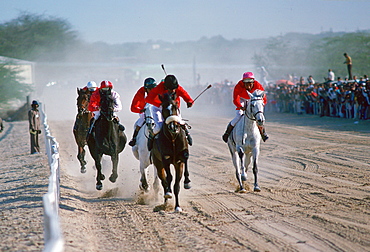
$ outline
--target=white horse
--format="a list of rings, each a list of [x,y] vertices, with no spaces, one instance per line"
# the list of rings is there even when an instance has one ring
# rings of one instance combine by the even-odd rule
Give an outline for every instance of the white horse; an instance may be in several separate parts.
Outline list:
[[[258,160],[260,149],[261,136],[257,125],[263,125],[265,121],[264,112],[264,107],[263,98],[266,92],[259,90],[257,90],[252,94],[248,92],[250,99],[246,101],[246,108],[240,120],[236,124],[228,139],[228,145],[236,171],[236,175],[239,185],[239,192],[246,192],[243,186],[243,181],[247,181],[247,171],[249,165],[253,159],[254,188],[254,191],[258,192],[261,190],[258,184],[257,176],[258,170]]]
[[[136,140],[136,145],[132,147],[132,151],[136,159],[140,161],[140,169],[141,175],[139,187],[143,191],[148,192],[150,188],[147,178],[148,168],[152,163],[150,156],[150,152],[147,146],[149,134],[148,126],[154,127],[154,121],[151,115],[151,104],[146,104],[145,109],[145,122],[139,131]],[[157,170],[158,169],[154,168],[154,180],[153,187],[156,193],[159,191],[159,179],[157,175]]]

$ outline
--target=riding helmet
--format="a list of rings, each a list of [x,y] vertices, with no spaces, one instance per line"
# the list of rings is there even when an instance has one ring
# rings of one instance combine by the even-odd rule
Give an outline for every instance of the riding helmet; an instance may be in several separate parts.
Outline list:
[[[150,77],[149,77],[145,79],[144,84],[144,88],[149,89],[151,89],[157,86],[157,83],[156,83],[154,78]]]
[[[86,86],[89,90],[94,90],[98,87],[97,86],[96,82],[92,81],[89,81]]]
[[[178,82],[175,76],[173,75],[167,75],[164,80],[164,86],[169,90],[177,89],[178,87]]]
[[[105,80],[100,83],[100,88],[108,88],[113,89],[113,85],[111,81]]]
[[[39,105],[38,101],[34,100],[33,99],[32,104],[33,106],[37,105],[38,107]]]

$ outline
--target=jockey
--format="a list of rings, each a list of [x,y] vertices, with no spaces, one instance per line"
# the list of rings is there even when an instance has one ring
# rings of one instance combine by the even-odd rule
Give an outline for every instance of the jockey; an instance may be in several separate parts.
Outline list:
[[[155,122],[155,127],[150,134],[155,135],[160,131],[163,121],[161,110],[161,102],[158,96],[167,93],[171,94],[175,92],[177,97],[176,100],[178,105],[180,108],[180,96],[187,103],[187,107],[190,108],[193,104],[193,100],[183,87],[179,85],[177,80],[174,75],[167,75],[163,81],[154,88],[151,91],[145,99],[146,103],[149,103],[155,106],[152,107],[152,112],[153,118]],[[186,134],[187,139],[190,146],[192,145],[192,139],[188,130],[186,127],[185,123],[182,124],[184,130]],[[152,142],[148,144],[150,146]]]
[[[236,115],[234,119],[229,123],[225,132],[222,137],[223,141],[227,143],[229,135],[230,135],[232,130],[243,114],[243,112],[245,109],[245,102],[249,100],[250,98],[247,92],[253,93],[256,90],[260,90],[264,91],[263,86],[259,82],[255,80],[254,74],[251,72],[245,72],[243,75],[243,79],[238,82],[234,88],[233,95],[233,102],[236,107]],[[269,137],[265,131],[264,126],[257,125],[263,140],[265,142]],[[264,104],[268,103],[267,102],[266,96],[264,96]]]
[[[92,93],[98,88],[96,82],[92,81],[89,81],[85,87],[84,86],[83,90],[88,90]]]
[[[114,110],[115,122],[119,124],[119,129],[124,132],[125,128],[125,127],[119,123],[119,121],[118,117],[116,113],[122,110],[122,106],[120,98],[120,96],[117,92],[113,90],[113,85],[111,81],[105,80],[100,83],[100,88],[97,89],[92,93],[88,107],[89,111],[93,112],[94,117],[91,119],[89,133],[91,133],[95,121],[99,118],[100,114],[100,92],[98,91],[102,90],[106,91],[110,89],[114,104]]]
[[[149,77],[144,80],[144,84],[135,94],[131,104],[131,112],[140,114],[139,115],[139,119],[135,122],[135,128],[132,139],[129,143],[130,146],[135,146],[136,142],[136,138],[138,134],[139,131],[145,122],[145,113],[144,115],[146,101],[145,103],[145,98],[153,88],[157,86],[157,85],[154,78]]]
[[[86,85],[86,86],[82,88],[82,90],[89,91],[90,97],[92,93],[97,89],[97,85],[96,82],[92,81],[89,81]],[[80,118],[78,114],[76,117],[75,123],[73,129],[75,131],[77,131]]]

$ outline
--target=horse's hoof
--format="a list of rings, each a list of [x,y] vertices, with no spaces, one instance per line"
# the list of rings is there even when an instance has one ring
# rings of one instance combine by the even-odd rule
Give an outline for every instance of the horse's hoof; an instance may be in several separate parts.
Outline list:
[[[144,191],[145,192],[149,192],[149,185],[143,185],[141,182],[139,185],[140,190]]]
[[[254,191],[256,192],[260,192],[261,190],[259,186],[254,186]]]
[[[184,183],[184,188],[187,189],[191,189],[191,183],[190,182],[188,183]]]
[[[97,190],[102,190],[103,187],[102,184],[97,184],[96,187]]]
[[[183,211],[181,207],[179,207],[179,206],[175,208],[175,212],[182,212]]]
[[[247,191],[247,190],[243,188],[239,190],[239,193],[246,193]]]
[[[109,178],[109,180],[113,183],[115,183],[118,176],[119,175],[114,175],[112,174]]]
[[[247,181],[247,176],[246,175],[242,175],[241,178],[242,181]]]
[[[166,199],[171,199],[172,197],[172,193],[168,192],[164,195],[165,200]]]
[[[82,173],[86,173],[86,171],[87,171],[85,166],[83,166],[82,168],[81,166],[80,172]]]

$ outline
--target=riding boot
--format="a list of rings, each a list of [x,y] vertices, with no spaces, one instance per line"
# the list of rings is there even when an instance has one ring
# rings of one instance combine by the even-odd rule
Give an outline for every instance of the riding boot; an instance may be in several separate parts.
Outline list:
[[[133,136],[130,142],[129,141],[129,145],[133,147],[134,146],[136,145],[136,138],[141,127],[138,126],[137,125],[133,134]]]
[[[258,128],[259,130],[263,141],[265,142],[269,137],[265,131],[265,127],[263,126],[258,126]]]
[[[189,145],[192,146],[192,138],[189,131],[188,130],[186,126],[187,125],[182,125],[182,127],[185,132],[187,140]]]
[[[230,124],[232,123],[229,123],[225,132],[222,137],[223,141],[226,143],[228,142],[228,138],[232,131],[233,129],[235,127]]]
[[[88,132],[86,138],[88,141],[90,134],[91,136],[94,126],[95,122],[95,118],[93,116],[90,121],[90,124]]]
[[[125,128],[121,123],[120,125],[120,121],[117,115],[114,119],[114,120],[119,126],[119,130],[124,131],[125,129]]]
[[[119,127],[119,130],[124,131],[125,129],[125,128],[122,124],[118,123]]]

